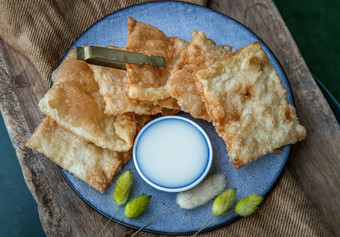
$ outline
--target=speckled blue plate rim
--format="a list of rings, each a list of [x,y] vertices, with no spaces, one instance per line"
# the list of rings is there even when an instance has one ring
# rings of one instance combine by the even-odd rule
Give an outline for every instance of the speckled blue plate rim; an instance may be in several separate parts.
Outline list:
[[[95,210],[95,211],[108,219],[112,218],[111,217],[100,211],[95,208],[92,204],[87,201],[78,193],[73,185],[68,179],[65,174],[65,170],[59,166],[57,164],[57,166],[63,177],[68,184],[71,188],[81,200],[85,202],[88,206]],[[217,225],[213,227],[208,227],[200,231],[202,232],[199,233],[203,233],[215,230],[226,226],[232,223],[241,218],[241,216],[237,216],[221,224]],[[162,232],[156,231],[149,229],[145,228],[147,229],[143,229],[143,231],[156,234],[161,234],[174,236],[177,235],[191,235],[195,233],[197,232],[194,232]],[[264,197],[264,201],[265,201],[267,197],[273,190],[281,179],[283,174],[283,171],[281,171],[280,175],[269,190]],[[120,223],[120,224],[136,230],[140,228],[133,225],[131,225],[127,223]],[[117,223],[121,221],[114,218],[110,219]],[[261,208],[261,207],[264,202],[263,201],[259,208]]]
[[[95,210],[95,211],[108,219],[110,219],[110,217],[113,222],[119,223],[117,222],[121,221],[114,218],[112,218],[99,210],[96,209],[96,207],[82,197],[77,191],[73,185],[66,176],[65,174],[65,170],[61,167],[57,165],[58,168],[63,177],[68,184],[71,188],[81,200],[85,202],[88,206]],[[191,235],[197,232],[175,232],[177,233],[171,232],[164,232],[156,231],[149,229],[145,228],[144,227],[143,232],[147,232],[155,234],[159,234],[175,236],[180,235]],[[220,224],[213,227],[208,227],[202,230],[200,233],[204,233],[207,232],[226,226],[231,223],[241,218],[241,216],[236,216],[236,217],[229,220],[224,223]],[[269,192],[264,196],[264,200],[266,198],[272,190],[277,185],[278,181],[282,175],[283,171],[279,177],[275,182],[275,183],[271,188]],[[126,226],[133,229],[137,230],[141,227],[136,227],[136,226],[125,223],[120,222],[119,224]]]
[[[162,4],[172,3],[179,4],[187,5],[189,7],[193,7],[202,8],[208,11],[210,11],[229,19],[237,24],[241,25],[243,28],[253,34],[268,50],[272,54],[272,58],[282,71],[281,73],[285,76],[286,81],[287,85],[285,88],[287,92],[287,99],[290,104],[295,105],[293,95],[291,89],[290,83],[283,68],[281,64],[271,50],[264,41],[257,36],[254,32],[247,27],[242,24],[238,21],[230,17],[206,7],[190,3],[178,1],[161,1],[157,2],[151,2],[138,4],[121,9],[110,14],[108,16],[116,13],[122,11],[143,5]],[[65,170],[58,166],[58,167],[64,178],[69,185],[76,194],[88,205],[100,214],[107,218],[111,218],[109,216],[102,212],[97,209],[92,204],[87,201],[79,194],[75,188],[68,179],[65,174]],[[196,233],[192,231],[186,232],[172,232],[156,231],[146,228],[142,230],[144,231],[157,234],[176,235],[188,235]],[[201,231],[202,233],[217,229],[225,226],[239,219],[240,216],[233,217],[235,218],[230,219],[225,222],[215,226],[207,228]],[[272,191],[274,189],[281,178],[285,166],[282,166],[280,171],[276,179],[268,190],[268,191],[264,196],[265,199]],[[66,56],[68,52],[72,47],[76,40],[84,34],[98,23],[107,17],[107,16],[99,20],[82,33],[78,37],[72,44],[72,45],[68,50],[61,61],[62,62]],[[121,223],[121,224],[134,229],[139,229],[139,227],[126,223]],[[292,145],[288,145],[288,157],[291,151]],[[113,218],[113,221],[117,222],[120,221]]]

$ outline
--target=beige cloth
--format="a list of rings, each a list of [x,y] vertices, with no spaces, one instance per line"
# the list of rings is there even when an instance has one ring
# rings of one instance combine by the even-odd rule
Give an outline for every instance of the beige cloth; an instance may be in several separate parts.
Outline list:
[[[52,70],[56,67],[66,51],[77,37],[97,20],[119,9],[135,4],[149,1],[137,0],[90,0],[86,1],[76,0],[67,1],[63,0],[45,0],[23,1],[0,0],[0,37],[14,47],[31,61],[41,74],[44,79],[49,82]],[[267,198],[257,213],[249,217],[237,221],[223,228],[204,234],[204,236],[328,236],[332,235],[328,228],[323,224],[318,213],[291,175],[286,169],[277,186]],[[207,0],[189,0],[188,2],[205,5]],[[150,236],[144,233],[140,236]]]
[[[81,34],[94,23],[105,16],[120,9],[136,4],[146,2],[151,2],[151,0],[82,0],[25,0],[0,0],[0,7],[1,11],[0,18],[0,36],[8,43],[28,58],[38,70],[43,78],[50,82],[50,74],[55,69],[67,50],[71,45]],[[201,5],[205,5],[207,0],[186,0],[189,2]]]
[[[328,228],[320,219],[320,215],[316,209],[314,208],[288,170],[286,168],[277,185],[270,195],[265,200],[256,213],[248,217],[240,219],[222,228],[201,234],[202,237],[214,237],[227,236],[234,237],[253,236],[260,237],[264,236],[273,237],[277,237],[281,236],[288,237],[292,236],[301,237],[324,236],[332,236],[332,234]],[[151,235],[145,232],[142,236],[149,236]]]
[[[267,198],[256,214],[242,219],[231,224],[226,227],[216,230],[203,236],[215,237],[220,236],[300,236],[298,237],[307,236],[332,236],[331,232],[320,219],[320,215],[316,209],[314,208],[288,170],[286,168],[279,182],[271,194]]]

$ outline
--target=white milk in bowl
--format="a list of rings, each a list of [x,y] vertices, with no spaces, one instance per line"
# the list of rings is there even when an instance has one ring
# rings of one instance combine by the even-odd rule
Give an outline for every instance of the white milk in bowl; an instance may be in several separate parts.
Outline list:
[[[144,180],[152,186],[160,190],[172,192],[177,192],[189,189],[197,185],[206,175],[211,167],[212,159],[212,150],[210,141],[203,129],[189,119],[177,116],[169,116],[159,118],[146,125],[137,136],[133,150],[133,157],[136,168],[138,172]]]

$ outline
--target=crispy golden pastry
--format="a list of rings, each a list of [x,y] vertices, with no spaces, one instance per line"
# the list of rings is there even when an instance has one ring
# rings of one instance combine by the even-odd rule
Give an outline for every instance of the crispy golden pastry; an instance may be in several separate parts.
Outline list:
[[[151,121],[151,117],[146,115],[142,115],[140,116],[136,115],[136,136],[143,127],[150,121]],[[124,164],[128,161],[130,160],[132,151],[133,148],[131,148],[130,152],[124,152],[120,153],[122,154],[121,160],[123,163]]]
[[[213,119],[216,130],[226,143],[231,160],[235,168],[239,168],[261,156],[285,145],[294,143],[305,138],[306,134],[305,128],[299,124],[294,107],[288,104],[286,97],[286,91],[281,83],[279,76],[270,63],[268,57],[261,47],[261,43],[257,42],[240,49],[237,53],[230,54],[224,59],[218,60],[210,67],[197,71],[195,75],[195,80],[197,80],[197,85],[204,98],[208,113]]]
[[[50,89],[39,103],[39,107],[42,112],[53,119],[62,127],[72,132],[81,138],[87,141],[92,142],[97,146],[115,151],[126,151],[130,150],[133,144],[133,139],[136,133],[136,124],[135,115],[131,113],[117,116],[109,116],[104,114],[105,103],[99,92],[97,84],[93,78],[93,73],[86,62],[77,60],[69,56],[61,65],[54,80],[54,86]]]
[[[135,116],[137,117],[136,120],[136,130],[138,134],[140,130],[150,121],[151,121],[151,117],[149,116],[144,115],[140,116]]]
[[[171,98],[166,88],[166,86],[171,70],[172,70],[189,43],[177,37],[168,37],[160,30],[155,27],[145,23],[139,22],[129,17],[128,22],[128,38],[125,50],[139,52],[148,55],[163,56],[166,60],[166,67],[158,67],[145,64],[141,66],[129,64],[127,66],[129,84],[128,95],[133,99],[140,101],[152,102],[164,108],[171,109],[179,109],[175,99]]]
[[[91,143],[85,142],[71,132],[64,129],[57,125],[55,121],[48,117],[45,117],[26,144],[27,147],[37,150],[45,155],[58,165],[74,174],[78,178],[82,180],[92,187],[101,192],[103,192],[107,186],[112,180],[117,172],[120,170],[123,160],[131,156],[131,151],[125,152],[116,152],[98,147]]]
[[[124,164],[131,158],[132,149],[126,152],[117,152],[98,147],[92,143],[84,141],[71,132],[60,127],[55,121],[48,117],[45,117],[26,144],[27,147],[37,150],[45,155],[58,165],[74,174],[78,178],[82,180],[92,187],[101,192],[104,192],[108,184],[112,181],[114,177]],[[136,130],[140,131],[145,124],[150,120],[150,116],[136,116]]]
[[[105,67],[93,65],[89,65],[93,72],[94,78],[97,82],[99,87],[99,91],[105,101],[105,114],[110,115],[118,115],[129,112],[134,112],[138,114],[153,115],[162,112],[162,108],[149,102],[144,102],[142,103],[132,99],[127,95],[128,83],[127,71],[121,70]]]
[[[55,77],[52,78],[54,84],[65,82],[74,82],[80,85],[87,93],[91,93],[97,91],[98,91],[98,84],[94,81],[92,72],[89,68],[87,63],[82,61],[76,60],[76,53],[75,49],[72,49],[67,56],[62,64],[60,65],[55,74]]]
[[[203,119],[209,121],[211,120],[206,110],[205,105],[201,96],[196,89],[194,77],[194,73],[197,69],[208,66],[212,63],[214,59],[220,58],[224,58],[227,54],[231,53],[232,48],[228,46],[216,46],[215,42],[207,38],[203,32],[191,31],[191,42],[185,51],[178,63],[172,71],[168,83],[168,91],[171,97],[175,98],[180,106],[182,111],[188,112],[193,117]]]

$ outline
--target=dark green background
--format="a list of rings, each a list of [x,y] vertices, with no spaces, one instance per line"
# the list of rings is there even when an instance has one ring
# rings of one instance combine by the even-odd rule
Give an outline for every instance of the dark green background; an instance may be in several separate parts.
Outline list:
[[[340,0],[274,0],[280,12],[299,48],[310,70],[328,89],[339,102],[340,100],[340,78],[339,74],[340,64],[340,36]]]
[[[340,1],[324,0],[295,0],[290,1],[286,0],[274,0],[282,15],[312,73],[318,77],[340,102],[340,88],[339,77],[336,73],[339,68],[340,44]],[[11,236],[15,237],[28,236],[44,236],[39,220],[37,212],[37,207],[30,193],[27,188],[22,175],[21,170],[1,117],[0,118],[0,152],[1,156],[0,177],[0,236]]]
[[[37,206],[32,196],[27,187],[22,174],[20,166],[13,147],[8,136],[6,128],[4,124],[2,116],[0,116],[0,157],[1,159],[0,174],[0,236],[12,237],[35,236],[33,237],[45,236],[41,226],[37,210]]]

